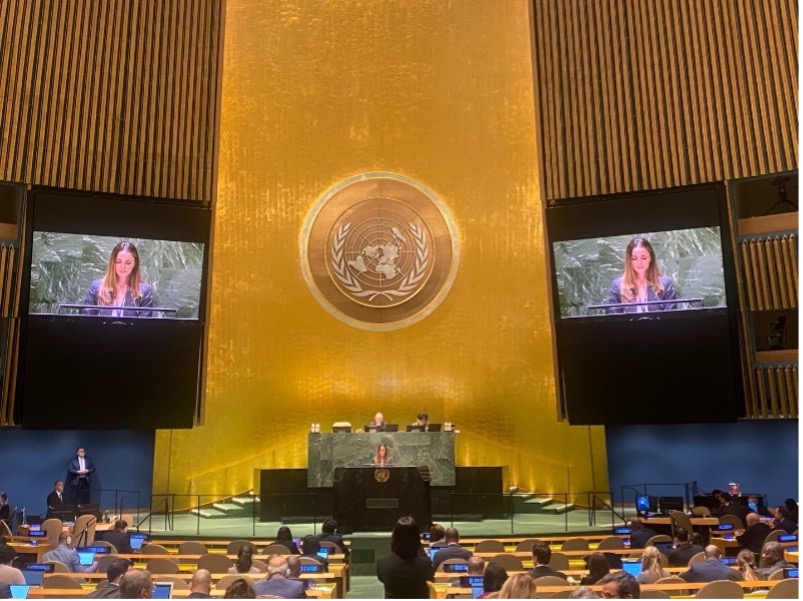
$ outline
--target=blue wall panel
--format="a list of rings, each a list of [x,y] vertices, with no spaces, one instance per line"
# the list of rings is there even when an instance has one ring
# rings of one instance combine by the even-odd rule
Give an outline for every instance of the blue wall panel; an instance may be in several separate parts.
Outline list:
[[[701,490],[708,491],[715,488],[726,490],[729,482],[739,482],[743,492],[765,493],[770,504],[778,505],[788,497],[798,498],[798,420],[747,420],[734,423],[606,427],[610,488],[619,503],[620,486],[642,483],[681,483],[697,481]],[[682,489],[675,487],[649,487],[649,493],[657,495],[683,495]],[[625,502],[633,503],[634,491],[625,491]]]
[[[0,428],[0,452],[3,468],[0,472],[0,491],[7,492],[11,506],[25,507],[29,515],[44,513],[46,509],[46,498],[53,488],[53,481],[66,478],[67,467],[78,446],[83,446],[96,465],[96,471],[92,479],[92,490],[113,489],[140,491],[141,507],[149,507],[152,482],[154,442],[154,432],[126,430],[110,431],[60,431],[24,430],[17,428]],[[102,508],[114,506],[114,493],[103,493],[101,498],[95,500],[102,502]],[[136,496],[127,494],[124,499],[124,508],[136,507]]]

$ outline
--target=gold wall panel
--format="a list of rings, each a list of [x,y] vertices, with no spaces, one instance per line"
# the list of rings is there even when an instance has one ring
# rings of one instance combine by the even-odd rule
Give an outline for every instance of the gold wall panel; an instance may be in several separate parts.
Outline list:
[[[0,0],[0,180],[56,187],[178,199],[212,201],[214,189],[214,164],[219,96],[219,61],[222,27],[221,0],[174,0],[159,2],[151,0]]]
[[[312,421],[327,429],[338,419],[360,426],[381,409],[390,422],[410,423],[422,409],[436,422],[454,421],[461,430],[456,456],[462,465],[507,465],[509,483],[544,492],[608,488],[603,428],[571,427],[557,420],[544,235],[534,113],[530,13],[527,0],[443,2],[439,0],[230,0],[226,4],[219,166],[214,243],[206,398],[203,424],[190,431],[158,431],[153,491],[226,496],[252,488],[254,468],[305,467],[306,435]],[[399,173],[423,183],[448,207],[460,238],[460,266],[451,291],[431,316],[399,331],[372,332],[350,327],[328,314],[314,299],[302,277],[299,248],[304,220],[325,190],[355,174],[375,171]]]
[[[551,200],[720,181],[797,169],[798,24],[796,0],[534,0],[534,26],[536,83],[546,198]]]

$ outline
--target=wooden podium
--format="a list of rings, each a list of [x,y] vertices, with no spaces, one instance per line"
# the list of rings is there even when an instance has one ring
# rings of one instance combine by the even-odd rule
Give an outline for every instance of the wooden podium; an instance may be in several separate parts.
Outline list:
[[[405,466],[391,467],[358,467],[336,468],[334,476],[334,501],[333,514],[341,529],[348,531],[390,531],[397,519],[404,516],[412,516],[421,527],[427,527],[431,522],[430,482],[422,476],[422,470],[417,467]]]

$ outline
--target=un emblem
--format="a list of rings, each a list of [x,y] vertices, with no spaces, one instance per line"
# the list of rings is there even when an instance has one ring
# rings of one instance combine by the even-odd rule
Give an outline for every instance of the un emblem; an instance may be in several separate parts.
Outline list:
[[[302,263],[305,279],[315,297],[327,311],[350,325],[371,330],[393,330],[417,322],[435,309],[448,292],[456,272],[458,257],[457,238],[450,215],[438,198],[418,182],[398,174],[368,173],[341,182],[322,196],[307,219],[302,237]]]

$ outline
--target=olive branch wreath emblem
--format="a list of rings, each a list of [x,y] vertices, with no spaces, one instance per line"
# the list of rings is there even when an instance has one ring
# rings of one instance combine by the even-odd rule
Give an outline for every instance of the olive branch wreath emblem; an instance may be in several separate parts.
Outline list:
[[[396,290],[364,290],[361,284],[351,273],[348,268],[345,256],[344,247],[347,235],[351,228],[352,223],[345,223],[338,228],[333,239],[331,249],[331,262],[335,275],[344,288],[356,297],[365,298],[371,303],[377,296],[383,296],[389,300],[406,296],[414,290],[426,274],[429,261],[429,251],[423,229],[413,223],[408,223],[414,242],[416,250],[415,260],[412,271],[406,275]]]

